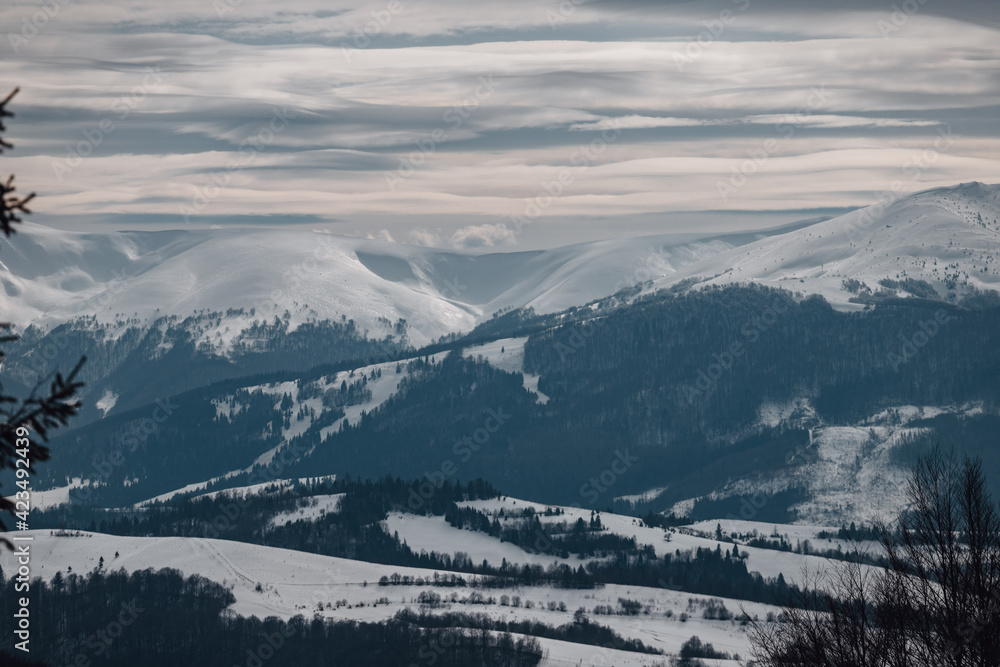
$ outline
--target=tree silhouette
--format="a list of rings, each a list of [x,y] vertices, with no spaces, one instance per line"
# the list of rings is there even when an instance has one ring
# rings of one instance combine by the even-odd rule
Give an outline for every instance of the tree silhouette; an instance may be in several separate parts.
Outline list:
[[[81,359],[67,377],[56,371],[53,376],[40,379],[27,398],[21,399],[6,394],[0,382],[0,470],[17,467],[18,459],[26,459],[28,473],[33,472],[35,463],[50,459],[49,448],[34,441],[37,436],[47,442],[50,430],[67,424],[70,418],[78,412],[80,405],[75,395],[84,384],[76,379],[85,358]],[[4,181],[0,180],[0,230],[6,238],[15,232],[14,225],[21,222],[20,214],[30,214],[27,204],[35,197],[34,193],[22,197],[15,194],[13,174]],[[2,120],[14,116],[6,107],[18,91],[16,87],[0,104],[0,153],[14,146],[2,138],[6,128]],[[17,507],[16,500],[7,499],[0,494],[0,531],[6,530],[2,514],[14,511]],[[12,323],[0,322],[0,344],[17,340],[17,336],[10,333]],[[0,537],[0,547],[13,548],[10,540]],[[4,353],[0,349],[0,369],[3,365]],[[42,391],[43,385],[49,382],[48,392]]]
[[[960,461],[937,450],[920,460],[910,478],[908,493],[910,507],[892,528],[884,524],[877,526],[883,557],[876,568],[857,561],[835,570],[832,579],[801,593],[800,600],[785,610],[786,623],[754,623],[750,635],[755,663],[760,667],[796,666],[853,667],[985,667],[1000,665],[1000,514],[987,489],[979,460]]]
[[[10,175],[5,182],[0,181],[0,230],[5,236],[9,236],[15,232],[13,225],[20,222],[19,213],[27,214],[31,212],[26,206],[35,196],[35,192],[23,197],[14,194],[16,189],[13,183],[15,175]],[[6,129],[3,118],[13,117],[14,114],[7,109],[7,105],[20,89],[16,88],[0,103],[0,154],[6,149],[14,148],[12,144],[3,139],[2,134]]]

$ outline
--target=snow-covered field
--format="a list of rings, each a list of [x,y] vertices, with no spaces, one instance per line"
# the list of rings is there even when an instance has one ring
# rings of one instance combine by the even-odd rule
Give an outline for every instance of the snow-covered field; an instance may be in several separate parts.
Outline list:
[[[382,524],[389,534],[397,534],[412,550],[448,554],[465,553],[477,564],[485,560],[498,566],[505,560],[510,563],[548,565],[563,563],[573,566],[581,564],[575,557],[564,559],[553,553],[533,553],[508,542],[503,542],[484,533],[456,528],[447,523],[444,518],[391,512]],[[755,530],[762,536],[769,536],[776,530],[794,545],[797,540],[811,539],[814,547],[823,549],[852,548],[848,542],[837,540],[817,540],[816,535],[820,530],[837,531],[835,526],[779,525],[758,522],[725,520],[702,522],[678,529],[664,529],[645,526],[641,520],[630,516],[600,512],[601,522],[609,532],[626,537],[633,537],[639,545],[651,545],[659,557],[678,550],[707,549],[732,550],[733,543],[714,539],[715,526],[722,523],[725,533],[749,533]],[[748,569],[768,578],[775,578],[780,574],[790,583],[801,581],[804,574],[828,571],[830,564],[825,558],[746,546],[739,539],[741,552],[746,552]],[[511,513],[532,507],[543,524],[563,522],[571,524],[580,519],[590,521],[592,511],[578,508],[541,504],[509,497],[495,499],[463,502],[459,506],[472,507],[495,518],[502,509],[508,518],[499,517],[507,522]],[[326,513],[337,511],[342,493],[311,497],[301,508],[275,516],[271,525],[282,525],[299,520],[314,520]],[[271,487],[290,488],[297,480],[278,481],[213,492],[193,497],[212,497],[222,494],[245,494],[262,493]],[[560,509],[561,514],[544,515],[547,510]],[[174,495],[164,494],[160,499],[171,499]]]
[[[79,478],[74,478],[70,484],[60,487],[51,488],[46,490],[31,490],[31,508],[41,510],[55,507],[70,502],[70,492],[75,488],[82,488],[84,485],[83,480]],[[15,501],[15,496],[8,496],[7,500]]]
[[[77,537],[51,535],[49,531],[29,531],[23,535],[32,536],[32,575],[49,580],[56,572],[84,574],[98,567],[102,557],[105,569],[175,568],[187,575],[198,574],[231,588],[236,600],[232,611],[244,615],[291,617],[301,613],[310,618],[315,611],[328,618],[373,621],[387,619],[403,608],[419,609],[418,594],[433,589],[447,602],[440,611],[479,612],[506,619],[533,619],[557,626],[572,621],[572,613],[582,607],[593,620],[669,653],[675,653],[693,634],[723,650],[745,654],[747,644],[745,628],[735,621],[704,620],[700,614],[710,597],[664,589],[610,585],[592,590],[567,590],[547,587],[519,588],[503,590],[435,587],[432,582],[434,571],[375,564],[223,540],[178,537],[146,538],[84,533]],[[655,665],[655,656],[628,655],[562,642],[544,642],[550,665],[575,664],[588,656],[602,655],[611,662],[584,662],[590,664]],[[603,605],[617,607],[619,598],[638,600],[645,608],[639,616],[593,615],[594,606]],[[378,586],[379,578],[396,573],[432,581],[426,586]],[[763,617],[777,608],[746,602],[742,606],[749,614]],[[8,573],[16,568],[13,553],[0,553],[0,563]],[[484,604],[461,603],[474,591],[495,601]],[[521,607],[501,603],[500,595],[520,596]],[[739,612],[739,602],[725,601],[730,611]]]
[[[547,587],[517,587],[509,589],[469,589],[433,585],[434,570],[381,565],[224,540],[173,537],[143,538],[84,533],[73,536],[31,530],[32,542],[32,575],[50,579],[56,572],[84,574],[103,564],[104,569],[176,568],[186,574],[198,574],[231,588],[236,599],[233,612],[244,615],[289,617],[317,613],[332,619],[385,620],[404,608],[489,614],[507,620],[534,620],[556,626],[571,622],[573,613],[581,607],[592,620],[670,654],[676,654],[682,644],[694,635],[729,653],[747,654],[746,627],[735,621],[707,620],[701,615],[710,597],[661,588],[609,585],[590,590],[570,590]],[[478,532],[456,529],[442,518],[390,513],[383,526],[417,551],[466,554],[475,562],[531,564],[581,563],[575,556],[564,560],[553,554],[533,553]],[[652,545],[657,554],[699,548],[732,550],[733,544],[714,540],[715,525],[720,524],[724,532],[770,534],[776,530],[790,540],[814,539],[823,526],[783,526],[743,521],[703,522],[676,529],[651,528],[631,516],[599,513],[601,523],[614,534],[634,537],[638,543]],[[648,656],[546,639],[544,665],[661,665],[668,656]],[[805,572],[827,572],[832,564],[822,558],[743,546],[749,569],[771,578],[781,573],[792,584]],[[591,510],[545,505],[511,497],[460,503],[501,519],[531,506],[543,523],[589,521]],[[343,494],[329,494],[304,499],[298,508],[274,516],[270,525],[320,518],[324,513],[337,512]],[[289,488],[295,479],[201,494],[205,497],[265,493],[271,487]],[[767,605],[722,599],[730,611],[763,618],[779,609]],[[643,611],[637,616],[596,613],[605,608],[618,609],[621,598],[640,602]],[[425,585],[380,586],[379,579],[394,574],[424,579]],[[442,604],[433,609],[422,607],[417,596],[429,590],[441,596]],[[1,554],[0,564],[10,572],[14,565],[11,554]]]
[[[731,542],[714,540],[714,521],[710,530],[700,534],[690,531],[647,527],[636,517],[607,513],[599,513],[601,522],[609,532],[627,537],[634,537],[638,545],[651,545],[659,557],[677,551],[703,549],[731,551],[734,546]],[[529,553],[526,560],[516,560],[518,549],[493,539],[482,533],[460,530],[442,521],[428,524],[418,524],[408,517],[406,521],[402,521],[395,525],[402,539],[431,543],[430,538],[422,537],[422,530],[429,530],[437,544],[449,544],[459,541],[475,545],[481,557],[491,561],[491,553],[500,554],[511,562],[526,563],[536,562],[545,564],[542,556]],[[780,574],[790,583],[803,581],[803,575],[827,572],[831,566],[831,562],[824,558],[740,545],[740,553],[746,552],[748,569],[759,573],[766,578],[776,578]],[[542,523],[574,522],[578,519],[590,520],[592,511],[578,508],[541,504],[508,497],[497,499],[463,502],[458,505],[475,508],[491,516],[497,516],[502,508],[505,514],[533,507]],[[774,524],[755,524],[762,534],[771,534]],[[545,517],[544,511],[558,508],[564,513]],[[836,544],[830,543],[827,548],[836,549]],[[476,539],[466,537],[463,533],[472,534]],[[558,561],[554,555],[548,558]]]
[[[525,564],[535,564],[547,567],[553,563],[580,564],[572,559],[563,559],[551,554],[536,554],[527,552],[519,546],[506,542],[502,542],[482,532],[458,529],[450,525],[441,516],[429,517],[398,513],[390,513],[383,524],[389,534],[398,533],[400,537],[412,550],[453,554],[460,552],[467,553],[474,563],[480,563],[485,560],[497,566],[505,559],[510,563]]]

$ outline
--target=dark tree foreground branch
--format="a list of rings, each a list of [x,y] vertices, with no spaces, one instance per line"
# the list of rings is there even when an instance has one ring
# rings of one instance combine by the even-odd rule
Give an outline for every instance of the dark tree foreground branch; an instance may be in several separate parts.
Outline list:
[[[67,424],[70,418],[78,412],[80,406],[75,395],[84,384],[76,379],[86,358],[82,358],[65,378],[60,372],[40,380],[27,398],[20,400],[5,393],[0,381],[0,470],[16,467],[18,459],[27,459],[28,473],[33,472],[35,463],[50,459],[49,448],[37,442],[37,438],[47,442],[50,430]],[[0,183],[0,229],[6,238],[14,233],[13,225],[21,221],[17,213],[31,213],[25,206],[35,194],[22,198],[13,195],[13,175],[5,181]],[[14,147],[1,136],[4,130],[3,119],[14,116],[6,106],[19,90],[15,89],[0,104],[0,151]],[[2,514],[15,510],[16,503],[0,495],[0,531],[6,530]],[[8,333],[12,327],[11,323],[0,322],[0,344],[17,340],[17,336]],[[10,540],[0,537],[0,546],[12,547]],[[0,349],[0,371],[3,367],[4,353]],[[46,383],[50,383],[47,391],[40,391]],[[23,445],[26,441],[31,444],[26,449]]]
[[[35,192],[23,197],[15,196],[14,176],[10,175],[5,182],[0,178],[0,230],[6,237],[14,233],[14,224],[22,221],[18,213],[30,214],[27,204],[35,197]],[[0,102],[0,154],[6,149],[14,148],[12,144],[4,140],[2,136],[5,131],[4,118],[13,117],[14,114],[7,109],[7,105],[20,89],[16,88]]]
[[[774,624],[755,623],[750,634],[756,664],[762,667],[818,666],[825,667],[997,667],[1000,663],[1000,514],[987,489],[980,461],[967,459],[961,461],[937,451],[919,461],[908,484],[910,509],[902,514],[894,527],[883,524],[876,527],[884,554],[878,567],[862,566],[860,559],[837,569],[830,580],[812,583],[811,591],[785,609],[787,622]]]

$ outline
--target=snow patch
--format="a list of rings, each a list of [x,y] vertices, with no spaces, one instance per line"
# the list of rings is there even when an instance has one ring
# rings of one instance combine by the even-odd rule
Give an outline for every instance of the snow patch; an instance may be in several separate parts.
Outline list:
[[[51,488],[43,491],[31,490],[30,501],[31,509],[43,510],[53,508],[71,502],[70,493],[73,489],[86,487],[87,483],[81,478],[73,478],[69,484],[64,486]],[[13,503],[16,499],[16,496],[10,496],[5,498]]]
[[[102,411],[102,418],[107,416],[108,412],[116,405],[119,395],[113,392],[109,389],[106,389],[103,395],[95,404],[96,407]]]
[[[546,404],[550,398],[538,390],[540,376],[525,373],[523,369],[524,361],[524,348],[528,337],[501,339],[480,345],[472,346],[464,349],[463,358],[480,358],[497,368],[509,373],[521,373],[523,377],[523,385],[525,389],[537,397],[537,403]]]
[[[326,495],[312,496],[303,500],[304,504],[294,510],[276,514],[271,520],[269,524],[271,528],[282,526],[299,521],[314,521],[330,513],[336,513],[339,509],[344,493]]]

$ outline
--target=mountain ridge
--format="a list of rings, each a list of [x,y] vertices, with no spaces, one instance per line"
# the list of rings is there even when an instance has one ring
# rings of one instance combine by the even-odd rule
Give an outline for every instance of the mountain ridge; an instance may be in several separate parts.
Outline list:
[[[670,234],[582,243],[545,250],[477,254],[296,230],[179,230],[93,234],[62,232],[26,222],[17,241],[0,254],[0,312],[20,325],[47,328],[86,314],[106,323],[123,316],[149,323],[161,316],[255,309],[252,315],[226,313],[210,344],[226,346],[222,330],[244,330],[255,321],[270,321],[288,312],[291,329],[306,321],[351,320],[376,338],[391,332],[399,320],[405,320],[409,344],[420,347],[446,335],[469,331],[495,313],[524,307],[548,314],[579,306],[641,283],[647,293],[686,281],[703,286],[754,282],[805,294],[820,294],[838,309],[861,309],[870,299],[910,293],[883,281],[906,281],[939,298],[957,301],[962,295],[1000,288],[1000,273],[992,250],[1000,244],[1000,186],[974,182],[920,192],[829,219],[803,222],[768,230],[700,237]]]

